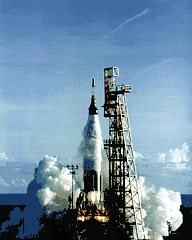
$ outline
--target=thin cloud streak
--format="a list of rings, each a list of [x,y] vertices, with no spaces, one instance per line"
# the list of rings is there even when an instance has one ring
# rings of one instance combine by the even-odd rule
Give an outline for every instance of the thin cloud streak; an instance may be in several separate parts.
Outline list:
[[[129,19],[119,26],[119,27],[112,31],[108,34],[107,34],[102,38],[104,39],[109,35],[115,33],[117,31],[123,26],[129,22],[133,20],[146,14],[150,12],[149,9],[150,8],[147,8],[142,12]]]

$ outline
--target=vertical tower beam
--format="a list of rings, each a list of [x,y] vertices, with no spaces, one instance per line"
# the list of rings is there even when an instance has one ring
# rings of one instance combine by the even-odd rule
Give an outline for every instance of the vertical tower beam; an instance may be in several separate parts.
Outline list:
[[[109,139],[104,142],[104,147],[108,150],[109,168],[109,189],[115,194],[121,197],[121,201],[117,206],[124,215],[126,220],[133,226],[134,239],[144,238],[144,229],[142,216],[141,205],[139,194],[137,179],[136,168],[134,159],[130,128],[129,123],[128,113],[126,101],[125,92],[131,92],[131,86],[116,86],[115,77],[119,76],[118,68],[105,68],[104,71],[105,94],[104,113],[104,117],[109,117]]]

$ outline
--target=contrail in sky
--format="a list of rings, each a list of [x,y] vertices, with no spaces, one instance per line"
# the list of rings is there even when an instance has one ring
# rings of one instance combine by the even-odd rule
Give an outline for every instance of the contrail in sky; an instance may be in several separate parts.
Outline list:
[[[117,31],[123,26],[129,22],[133,20],[146,14],[150,12],[149,9],[150,8],[146,8],[145,10],[131,18],[126,21],[117,28],[109,33],[110,34],[106,34],[103,38],[103,39],[107,37],[108,35],[112,34]]]

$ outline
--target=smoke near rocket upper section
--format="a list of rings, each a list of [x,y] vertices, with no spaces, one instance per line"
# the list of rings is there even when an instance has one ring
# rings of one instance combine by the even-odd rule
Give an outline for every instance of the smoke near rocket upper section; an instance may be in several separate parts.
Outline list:
[[[110,34],[106,34],[103,38],[104,39],[106,39],[108,35],[109,36],[111,34],[115,33],[117,31],[126,24],[133,20],[142,16],[150,12],[149,9],[150,8],[146,8],[145,10],[131,18],[127,20],[123,23],[117,28],[109,33]]]
[[[80,149],[79,150],[83,159],[88,159],[94,161],[94,170],[99,171],[101,171],[101,160],[102,162],[101,152],[103,147],[103,143],[101,135],[101,131],[100,124],[99,120],[98,115],[89,115],[88,118],[88,120],[83,132],[83,140],[81,143]]]

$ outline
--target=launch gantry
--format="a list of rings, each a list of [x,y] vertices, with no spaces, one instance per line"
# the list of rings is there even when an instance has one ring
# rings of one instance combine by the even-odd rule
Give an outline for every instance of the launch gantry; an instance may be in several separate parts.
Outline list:
[[[109,117],[109,139],[104,141],[104,146],[107,151],[109,163],[109,190],[116,195],[120,197],[121,201],[118,203],[116,205],[125,217],[125,221],[129,222],[132,227],[133,231],[133,236],[135,240],[141,239],[145,239],[144,232],[144,226],[142,216],[141,204],[139,196],[136,168],[134,158],[128,114],[125,93],[132,90],[131,86],[125,86],[124,84],[120,86],[116,86],[115,77],[119,77],[119,70],[116,66],[111,68],[105,68],[104,71],[105,96],[104,111],[104,117]]]

